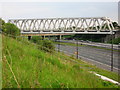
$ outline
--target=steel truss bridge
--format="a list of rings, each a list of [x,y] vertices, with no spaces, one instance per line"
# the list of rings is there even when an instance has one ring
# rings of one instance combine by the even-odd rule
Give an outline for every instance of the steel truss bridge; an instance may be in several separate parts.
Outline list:
[[[109,34],[113,33],[114,35],[114,31],[116,31],[113,25],[111,20],[109,18],[105,17],[88,17],[84,18],[80,17],[82,18],[50,18],[34,19],[11,19],[7,22],[15,24],[21,31],[21,35],[31,36],[38,35],[57,35],[74,34]]]

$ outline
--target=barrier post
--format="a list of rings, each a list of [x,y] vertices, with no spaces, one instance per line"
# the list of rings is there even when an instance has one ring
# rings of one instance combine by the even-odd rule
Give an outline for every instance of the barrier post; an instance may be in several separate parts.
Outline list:
[[[79,58],[78,55],[78,40],[76,40],[76,58],[78,59]]]
[[[112,30],[111,39],[111,71],[113,71],[113,32]]]

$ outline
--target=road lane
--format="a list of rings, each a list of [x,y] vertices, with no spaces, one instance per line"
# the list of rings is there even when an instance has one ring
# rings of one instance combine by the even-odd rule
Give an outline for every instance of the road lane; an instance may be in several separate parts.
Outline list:
[[[81,44],[91,46],[101,47],[111,49],[111,44],[105,43],[92,42],[84,42],[86,41],[82,42],[79,40],[78,39],[78,44]],[[70,43],[74,43],[75,45],[76,41],[77,40],[60,40],[60,42]],[[118,45],[114,44],[113,45],[113,49],[118,50]],[[59,41],[58,39],[57,41]]]
[[[92,47],[88,46],[80,46],[82,47],[78,47],[79,54],[79,58],[81,56],[86,58],[91,59],[98,62],[109,65],[110,67],[111,63],[111,51],[109,50],[97,48]],[[67,51],[64,53],[69,54],[69,53],[75,55],[76,49],[76,47],[75,46],[61,45],[60,46],[60,50],[65,51]],[[118,68],[118,52],[116,51],[115,50],[113,54],[114,66],[116,68]],[[56,49],[58,47],[56,44]]]

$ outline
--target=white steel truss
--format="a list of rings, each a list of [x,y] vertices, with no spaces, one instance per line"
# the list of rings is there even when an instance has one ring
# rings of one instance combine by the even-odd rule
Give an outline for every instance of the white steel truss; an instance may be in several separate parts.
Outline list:
[[[90,17],[86,18],[51,18],[35,19],[11,19],[7,22],[15,24],[21,31],[21,34],[30,34],[28,33],[37,34],[48,34],[53,33],[51,34],[55,33],[64,34],[64,33],[71,34],[90,34],[88,33],[97,34],[111,34],[112,31],[115,31],[114,27],[111,20],[109,18],[103,17],[95,17],[89,18]]]

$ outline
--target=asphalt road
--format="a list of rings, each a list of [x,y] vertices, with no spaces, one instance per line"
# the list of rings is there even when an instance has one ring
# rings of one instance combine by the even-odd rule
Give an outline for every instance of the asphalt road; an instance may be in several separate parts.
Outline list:
[[[80,46],[82,47],[78,47],[79,54],[78,52],[79,56],[79,58],[82,58],[95,61],[99,63],[104,63],[102,64],[109,65],[110,67],[111,63],[111,51],[109,50],[97,48],[92,47],[88,46]],[[64,52],[65,53],[71,55],[75,55],[76,49],[76,47],[75,46],[61,45],[60,46],[60,51]],[[116,51],[114,51],[113,54],[113,58],[114,62],[112,63],[114,63],[114,67],[117,68],[118,68],[119,64],[118,65],[118,60],[119,56],[117,55],[120,54]],[[56,49],[58,49],[58,45],[56,45]]]
[[[78,41],[78,44],[82,44],[81,43],[84,45],[93,46],[106,48],[111,49],[111,44],[104,43],[92,42],[88,42],[82,41],[84,42]],[[71,43],[76,43],[76,41],[74,40],[60,40],[60,42]],[[118,45],[114,44],[113,45],[113,49],[118,50]]]

